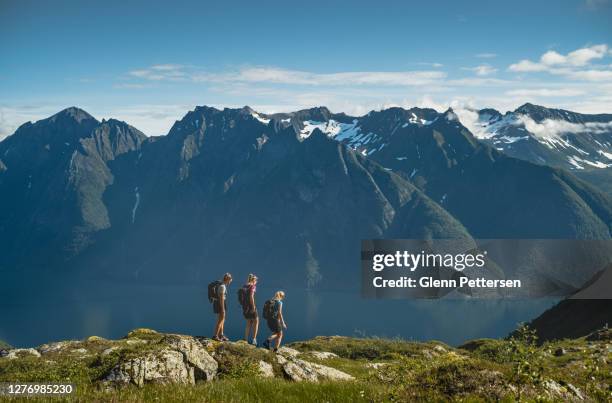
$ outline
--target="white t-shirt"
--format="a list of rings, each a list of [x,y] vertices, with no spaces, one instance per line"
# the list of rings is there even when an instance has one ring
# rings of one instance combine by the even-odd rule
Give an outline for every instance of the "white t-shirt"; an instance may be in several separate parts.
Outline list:
[[[222,295],[224,299],[226,298],[227,290],[227,288],[225,284],[223,283],[218,286],[218,288],[217,293],[220,299]]]

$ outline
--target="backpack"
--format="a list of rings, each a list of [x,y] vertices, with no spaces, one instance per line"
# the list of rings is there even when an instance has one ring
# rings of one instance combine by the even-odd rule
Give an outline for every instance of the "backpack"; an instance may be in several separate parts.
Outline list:
[[[248,299],[248,291],[249,287],[248,285],[244,285],[244,286],[238,289],[238,300],[240,304],[243,308],[247,305]]]
[[[221,281],[217,280],[216,280],[208,284],[208,298],[210,303],[211,303],[215,300],[219,299],[218,296],[218,288],[222,283]]]
[[[277,317],[277,301],[273,299],[266,301],[263,308],[263,317],[268,320],[273,319]]]

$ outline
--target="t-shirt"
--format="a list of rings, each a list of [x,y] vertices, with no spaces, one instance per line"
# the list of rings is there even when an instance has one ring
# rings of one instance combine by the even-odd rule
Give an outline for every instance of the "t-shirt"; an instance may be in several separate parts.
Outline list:
[[[218,288],[217,293],[220,299],[222,295],[225,300],[227,293],[227,288],[225,284],[223,283],[218,286]]]
[[[279,313],[281,310],[283,303],[281,300],[276,300],[276,303],[274,317],[275,319],[279,319]]]

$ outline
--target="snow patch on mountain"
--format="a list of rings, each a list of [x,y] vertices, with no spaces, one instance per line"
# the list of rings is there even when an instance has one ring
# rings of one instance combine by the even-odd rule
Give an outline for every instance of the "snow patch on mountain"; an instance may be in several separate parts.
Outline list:
[[[371,132],[362,132],[359,122],[356,118],[350,123],[344,123],[331,119],[329,121],[323,122],[307,120],[303,122],[303,128],[299,133],[300,139],[306,139],[313,133],[315,129],[318,129],[329,137],[345,144],[365,156],[370,155],[383,149],[386,145],[385,143],[379,144],[380,136]]]
[[[268,124],[270,123],[271,119],[266,118],[258,113],[254,111],[251,114],[253,117],[262,123],[267,125]]]

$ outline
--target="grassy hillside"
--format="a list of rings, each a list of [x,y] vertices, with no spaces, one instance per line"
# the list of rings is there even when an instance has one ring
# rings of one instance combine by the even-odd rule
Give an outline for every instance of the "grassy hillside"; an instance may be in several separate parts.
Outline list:
[[[536,401],[605,401],[611,397],[610,333],[607,329],[587,338],[551,342],[536,346],[533,332],[523,328],[510,340],[483,339],[471,341],[456,349],[439,342],[420,343],[401,340],[318,337],[312,340],[294,343],[277,354],[242,342],[218,343],[202,338],[162,334],[151,331],[136,331],[122,339],[114,341],[93,337],[83,341],[64,342],[39,346],[35,352],[12,350],[12,356],[0,357],[0,382],[15,381],[69,381],[77,384],[77,392],[71,399],[85,401],[138,401],[293,402],[312,401],[351,402],[388,401]],[[187,382],[188,378],[173,377],[175,368],[160,358],[173,349],[186,352],[185,361],[193,362],[205,372],[195,372],[196,383]],[[136,364],[148,359],[157,378],[138,385]],[[309,376],[299,368],[314,368],[319,376],[317,380],[303,380],[299,376]],[[128,368],[129,382],[118,376],[117,368]],[[214,372],[200,361],[213,357]],[[201,346],[203,356],[191,355]],[[261,369],[262,365],[268,368],[266,375]]]

